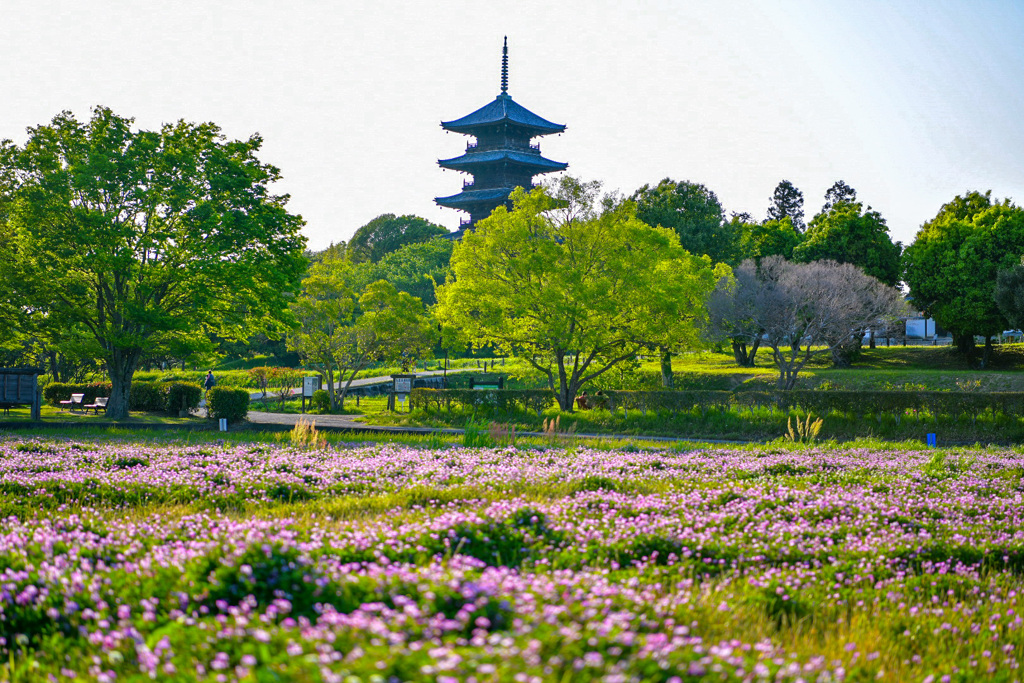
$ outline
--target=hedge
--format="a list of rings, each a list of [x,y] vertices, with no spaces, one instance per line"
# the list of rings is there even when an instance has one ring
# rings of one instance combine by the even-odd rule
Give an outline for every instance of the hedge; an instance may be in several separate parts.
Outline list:
[[[174,382],[165,385],[166,389],[166,408],[168,412],[173,413],[198,409],[202,397],[203,389],[199,384],[184,382]]]
[[[147,382],[135,381],[131,384],[129,396],[129,410],[145,412],[165,412],[167,407],[167,396],[165,390],[166,386],[158,382]]]
[[[433,407],[440,411],[442,407],[449,412],[453,403],[468,410],[493,409],[508,411],[518,409],[537,412],[538,416],[554,403],[554,394],[548,390],[484,390],[415,388],[410,395],[410,409],[422,408],[428,411]]]
[[[765,408],[787,411],[797,409],[823,416],[834,412],[860,419],[870,414],[881,420],[883,415],[891,415],[898,422],[909,413],[920,420],[922,412],[934,417],[968,415],[974,422],[982,414],[1001,414],[1014,417],[1024,417],[1024,392],[850,391],[795,390],[789,391],[717,391],[686,390],[682,391],[606,391],[606,407],[610,410],[638,410],[645,414],[649,411],[686,412],[697,410],[704,416],[712,409],[720,411]],[[470,410],[486,409],[535,411],[539,415],[554,403],[554,395],[548,390],[518,390],[414,389],[410,399],[412,408],[431,409],[450,411],[453,405]]]
[[[134,381],[131,386],[129,397],[129,411],[160,412],[169,411],[176,414],[180,409],[189,410],[197,408],[202,394],[202,388],[196,384],[180,382],[167,383]],[[72,393],[84,393],[84,403],[91,404],[98,397],[110,397],[112,388],[111,382],[82,384],[50,383],[44,388],[43,395],[49,405],[59,406],[61,401],[69,400]]]
[[[242,389],[236,389],[224,387],[213,387],[207,393],[207,403],[209,416],[215,419],[226,418],[229,423],[241,421],[247,416],[250,398],[248,390]]]
[[[97,397],[109,397],[113,386],[108,382],[104,383],[100,382],[82,384],[60,383],[54,382],[46,385],[43,391],[43,398],[50,405],[55,407],[60,406],[60,401],[69,401],[73,393],[84,393],[84,403],[89,404],[94,403]]]

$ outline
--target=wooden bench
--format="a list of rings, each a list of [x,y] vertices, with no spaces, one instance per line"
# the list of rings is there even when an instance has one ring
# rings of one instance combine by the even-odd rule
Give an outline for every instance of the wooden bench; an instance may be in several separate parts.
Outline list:
[[[60,401],[61,409],[62,411],[66,407],[70,410],[74,410],[76,406],[81,410],[83,407],[85,393],[77,393],[75,394],[71,394],[70,400],[64,400]]]
[[[94,402],[94,403],[83,406],[84,410],[93,409],[95,414],[99,414],[98,413],[101,408],[105,410],[109,399],[108,397],[97,397]]]

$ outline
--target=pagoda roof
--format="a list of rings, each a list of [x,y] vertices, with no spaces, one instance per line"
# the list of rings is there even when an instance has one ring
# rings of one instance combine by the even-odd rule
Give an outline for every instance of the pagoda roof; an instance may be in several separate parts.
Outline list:
[[[439,160],[438,165],[455,170],[468,170],[480,164],[491,163],[505,161],[538,169],[544,173],[564,170],[568,167],[567,163],[550,160],[536,153],[530,153],[507,149],[495,149],[497,150],[472,151],[455,158]]]
[[[509,187],[491,188],[485,189],[464,191],[456,195],[435,198],[435,202],[442,206],[450,208],[463,208],[475,204],[506,200],[515,187]]]
[[[533,113],[517,103],[507,94],[503,93],[497,96],[495,100],[466,116],[455,120],[441,123],[444,129],[460,133],[472,134],[475,129],[505,122],[518,126],[529,129],[533,136],[537,136],[563,132],[567,126],[549,121]]]

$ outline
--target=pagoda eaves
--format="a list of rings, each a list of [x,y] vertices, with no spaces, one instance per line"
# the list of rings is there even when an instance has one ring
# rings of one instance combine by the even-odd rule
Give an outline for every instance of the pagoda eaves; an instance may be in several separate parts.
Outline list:
[[[454,121],[440,123],[444,129],[459,133],[474,134],[480,129],[504,123],[531,130],[531,137],[565,132],[566,125],[553,123],[531,112],[517,103],[508,94],[499,94],[494,101],[470,114]]]

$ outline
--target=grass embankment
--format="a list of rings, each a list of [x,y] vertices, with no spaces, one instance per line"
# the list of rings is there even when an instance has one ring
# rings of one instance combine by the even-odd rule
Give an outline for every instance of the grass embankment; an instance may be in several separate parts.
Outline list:
[[[6,568],[0,629],[0,679],[44,682],[53,678],[204,680],[469,680],[700,680],[1016,680],[1024,639],[1024,543],[1021,493],[1024,458],[1016,451],[782,447],[598,451],[584,448],[416,448],[384,446],[306,450],[196,436],[197,443],[0,438],[0,511],[7,523],[0,545],[0,565]]]

